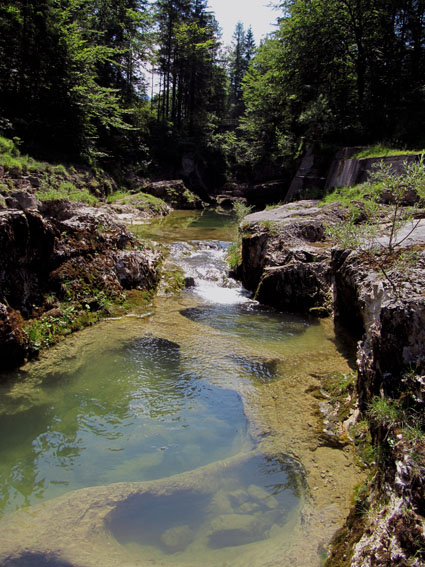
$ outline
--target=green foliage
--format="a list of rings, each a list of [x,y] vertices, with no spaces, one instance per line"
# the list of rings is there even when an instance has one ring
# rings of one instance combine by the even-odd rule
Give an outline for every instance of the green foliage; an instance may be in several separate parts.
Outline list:
[[[106,202],[111,204],[115,203],[119,201],[124,203],[127,202],[127,199],[130,199],[132,194],[124,190],[119,190],[107,195]]]
[[[36,352],[49,347],[55,344],[63,337],[94,323],[107,314],[114,305],[112,301],[103,290],[91,290],[90,295],[91,304],[77,301],[73,298],[59,303],[53,314],[46,314],[37,319],[32,319],[27,322],[25,329],[28,335],[30,342],[32,351]],[[125,298],[115,298],[115,303],[120,303]],[[56,298],[53,297],[53,301],[57,302]],[[96,308],[92,310],[94,303]]]
[[[22,155],[15,141],[4,137],[0,137],[0,164],[7,170],[14,171],[18,174],[24,174],[43,171],[47,167],[47,163],[40,162],[27,155]]]
[[[8,154],[12,155],[17,149],[15,145],[12,140],[0,136],[0,154]]]
[[[24,146],[35,153],[58,157],[93,159],[106,153],[111,136],[123,138],[132,129],[130,103],[136,104],[136,90],[141,86],[136,59],[144,52],[148,38],[142,36],[147,24],[145,0],[119,0],[113,4],[107,3],[99,4],[98,0],[71,0],[67,1],[41,0],[37,3],[17,0],[13,2],[7,1],[0,6],[0,106],[3,112],[3,124],[8,124],[23,141]],[[142,106],[138,98],[136,106]]]
[[[327,233],[331,239],[338,243],[342,248],[351,249],[358,249],[362,248],[366,250],[372,250],[376,249],[376,241],[380,234],[379,226],[371,222],[358,223],[352,214],[351,218],[331,226],[327,227]]]
[[[366,200],[365,198],[369,193],[369,184],[364,183],[349,187],[341,187],[333,189],[331,192],[324,196],[322,200],[322,204],[335,203],[339,203],[345,206],[351,206],[353,201],[362,201]]]
[[[404,414],[403,413],[398,401],[385,398],[379,396],[375,396],[370,403],[367,412],[368,418],[374,425],[393,429],[402,424]]]
[[[276,236],[279,232],[276,222],[269,220],[262,220],[264,221],[260,221],[260,225],[272,236]]]
[[[381,144],[376,144],[378,145],[370,146],[356,153],[351,157],[354,159],[377,158],[396,156],[403,155],[415,155],[422,152],[414,150],[400,149],[390,148],[386,146]]]
[[[384,439],[386,443],[386,448],[395,446],[399,440],[402,440],[410,445],[414,451],[424,443],[425,437],[424,425],[425,425],[424,419],[421,411],[417,412],[414,407],[415,403],[411,404],[408,400],[402,398],[393,400],[389,398],[379,396],[375,396],[369,404],[366,414],[371,425],[375,428],[379,428],[384,431]],[[419,454],[416,458],[423,459]],[[412,453],[412,459],[416,457]]]
[[[42,201],[47,201],[64,199],[68,199],[69,201],[80,202],[90,205],[95,205],[99,200],[86,189],[79,189],[71,182],[59,183],[59,187],[54,187],[47,185],[42,185],[41,189],[36,192],[36,196]]]
[[[230,269],[234,271],[242,264],[241,242],[235,242],[228,247],[227,253],[227,257],[226,259]]]
[[[343,145],[372,142],[376,140],[396,140],[406,147],[423,146],[424,93],[417,72],[425,66],[424,27],[419,28],[417,22],[423,20],[423,3],[386,3],[379,0],[311,0],[282,0],[279,4],[281,11],[277,31],[265,40],[254,57],[243,81],[243,102],[246,110],[239,127],[241,149],[245,149],[245,159],[254,167],[265,161],[283,164],[298,157],[311,144],[331,142]],[[377,146],[359,155],[365,157],[387,155],[387,147]]]
[[[367,183],[349,189],[338,189],[324,199],[324,203],[338,201],[349,206],[351,214],[349,219],[328,227],[328,234],[340,245],[345,248],[366,249],[392,254],[413,233],[419,222],[414,220],[414,209],[403,204],[408,191],[413,192],[418,198],[425,198],[425,166],[424,159],[422,155],[419,160],[411,163],[405,162],[402,176],[393,169],[391,165],[382,161],[376,165]],[[379,206],[383,196],[390,202],[386,218],[379,214]],[[377,238],[386,234],[386,242],[377,246]],[[401,236],[400,231],[410,223],[407,235]],[[354,195],[358,198],[358,202],[354,203],[350,200]]]
[[[172,266],[167,269],[162,271],[161,276],[161,291],[166,294],[174,294],[180,291],[185,288],[186,280],[184,271],[181,267],[177,266]]]
[[[284,202],[282,201],[274,204],[266,205],[265,210],[272,210],[280,207],[284,205]]]
[[[160,90],[154,100],[158,121],[170,125],[174,132],[184,132],[186,136],[198,136],[217,109],[224,106],[224,86],[225,76],[218,64],[218,25],[212,13],[208,11],[206,0],[155,0],[154,5],[157,28],[155,40],[156,48],[156,65],[160,74]]]
[[[242,246],[241,223],[245,216],[246,216],[252,211],[252,207],[248,206],[241,202],[236,201],[233,206],[233,211],[237,221],[237,232],[236,236],[235,241],[228,249],[227,254],[227,262],[229,266],[233,271],[237,271],[242,262]]]
[[[334,399],[345,399],[348,393],[353,393],[355,388],[357,377],[355,373],[349,373],[347,374],[339,372],[334,372],[325,375],[322,379],[322,383],[323,387],[330,396]]]
[[[229,69],[229,93],[227,105],[227,114],[230,120],[234,120],[239,118],[243,114],[244,108],[242,88],[242,81],[255,54],[256,48],[251,26],[246,32],[242,23],[238,22],[236,25],[229,57],[228,65]]]
[[[239,224],[245,216],[247,216],[251,211],[252,213],[252,206],[248,206],[241,202],[237,201],[234,204],[233,209],[236,219],[238,223]]]

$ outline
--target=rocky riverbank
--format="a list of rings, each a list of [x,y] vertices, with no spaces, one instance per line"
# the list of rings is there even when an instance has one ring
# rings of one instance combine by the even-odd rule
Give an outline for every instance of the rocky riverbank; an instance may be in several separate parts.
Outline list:
[[[127,290],[138,290],[145,298],[151,294],[158,283],[160,254],[145,242],[139,242],[112,211],[104,207],[91,207],[64,200],[41,202],[27,193],[15,193],[14,200],[19,199],[20,208],[9,208],[0,210],[0,356],[2,370],[10,369],[19,365],[27,358],[35,355],[40,349],[57,341],[59,337],[92,323],[107,313],[112,303],[124,303]]]
[[[14,142],[1,138],[0,150],[0,371],[15,368],[44,348],[54,344],[61,337],[90,324],[109,314],[119,304],[125,304],[131,294],[133,300],[143,303],[152,295],[159,281],[160,254],[150,243],[139,241],[125,226],[142,222],[147,218],[166,215],[174,208],[203,208],[201,199],[188,190],[181,180],[154,182],[129,174],[122,181],[124,187],[119,186],[116,179],[103,170],[37,161],[28,156],[21,155]]]
[[[425,354],[425,310],[424,289],[425,261],[423,229],[424,221],[419,219],[415,232],[405,240],[397,257],[389,258],[384,268],[363,250],[352,251],[334,248],[325,228],[346,218],[347,212],[337,205],[319,207],[317,202],[304,201],[249,215],[242,221],[242,263],[240,274],[245,286],[255,292],[256,299],[281,309],[319,314],[334,312],[335,322],[350,332],[357,341],[357,377],[358,410],[346,424],[350,436],[349,424],[355,421],[366,423],[372,442],[373,459],[370,465],[370,479],[366,488],[364,487],[344,530],[339,534],[328,560],[329,567],[344,566],[358,567],[424,565],[425,557],[424,519],[425,485],[425,437],[423,433]]]

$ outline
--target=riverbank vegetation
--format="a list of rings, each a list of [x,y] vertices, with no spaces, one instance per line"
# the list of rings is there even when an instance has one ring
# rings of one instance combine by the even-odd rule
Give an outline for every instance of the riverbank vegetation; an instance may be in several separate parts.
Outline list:
[[[145,180],[182,178],[204,198],[230,180],[252,184],[272,178],[289,179],[306,148],[315,145],[327,156],[343,145],[360,146],[355,158],[378,158],[425,148],[425,92],[425,2],[367,0],[282,0],[276,3],[276,30],[256,46],[251,32],[238,23],[231,46],[222,46],[218,23],[205,0],[119,0],[113,3],[96,0],[5,0],[0,7],[0,202],[6,206],[14,190],[30,189],[31,195],[45,203],[64,198],[92,204],[133,205],[159,213],[168,207],[147,194]],[[127,235],[129,250],[122,250],[122,227],[107,231],[96,217],[78,231],[59,220],[52,229],[52,218],[16,208],[9,220],[16,223],[16,238],[4,254],[1,355],[15,364],[72,331],[105,315],[114,303],[124,302],[127,287],[141,288],[146,299],[159,283],[158,258],[151,260],[155,267],[146,277],[136,268],[130,287],[128,275],[140,262],[138,245]],[[343,535],[336,542],[328,565],[351,565],[351,549],[379,515],[379,496],[385,501],[387,486],[400,480],[407,509],[387,526],[405,541],[414,565],[424,560],[423,538],[417,531],[424,513],[424,461],[423,378],[420,367],[394,374],[400,382],[392,392],[365,400],[357,435],[374,475],[366,489],[361,489]],[[425,198],[424,162],[420,160],[406,167],[403,177],[394,175],[384,166],[377,168],[366,184],[333,192],[324,201],[337,201],[351,210],[351,218],[330,230],[342,248],[360,250],[366,241],[374,256],[374,263],[364,264],[370,270],[377,268],[393,289],[396,307],[409,270],[416,287],[415,250],[401,251],[401,228],[410,220],[415,231],[415,209],[403,203],[410,191],[419,202]],[[326,384],[347,416],[343,396],[353,397],[354,380]],[[8,282],[27,283],[29,274],[35,278],[30,298],[23,283],[20,301]],[[169,290],[185,285],[182,273],[173,273],[164,287]],[[233,269],[240,264],[240,241],[230,252]],[[106,292],[102,282],[107,268],[114,286]],[[388,229],[384,246],[377,244],[383,221]],[[29,268],[24,277],[15,272],[25,256]],[[7,341],[15,334],[19,349],[11,355]],[[57,266],[62,257],[68,261],[59,274]],[[74,265],[78,249],[83,267]],[[57,286],[38,289],[39,281]],[[21,227],[27,230],[20,245]],[[248,212],[238,205],[240,217]],[[83,222],[75,212],[75,224]],[[270,224],[262,224],[270,235]]]

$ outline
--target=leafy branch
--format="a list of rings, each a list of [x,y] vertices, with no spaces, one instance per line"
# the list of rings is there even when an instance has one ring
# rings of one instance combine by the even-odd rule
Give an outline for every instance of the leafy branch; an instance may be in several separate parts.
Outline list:
[[[382,161],[376,165],[367,183],[363,185],[364,194],[361,200],[350,204],[350,218],[327,228],[327,234],[343,248],[360,250],[370,255],[374,260],[386,280],[390,283],[398,296],[398,289],[387,268],[390,259],[399,271],[414,263],[416,256],[414,252],[401,252],[401,248],[418,227],[420,222],[415,216],[418,200],[425,198],[425,169],[424,154],[419,159],[413,163],[404,162],[402,175],[393,169],[392,164],[388,164]],[[389,203],[386,209],[382,210],[383,202]],[[413,207],[407,203],[414,201]]]

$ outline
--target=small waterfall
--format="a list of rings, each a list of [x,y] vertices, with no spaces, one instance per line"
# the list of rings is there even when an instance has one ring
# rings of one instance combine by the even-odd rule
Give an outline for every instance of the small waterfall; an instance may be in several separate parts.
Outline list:
[[[172,260],[184,270],[186,277],[192,280],[191,291],[204,300],[211,303],[227,305],[247,303],[253,303],[249,292],[242,287],[240,283],[228,276],[228,267],[226,261],[227,251],[230,243],[218,241],[194,241],[190,243],[175,243],[170,246]]]

